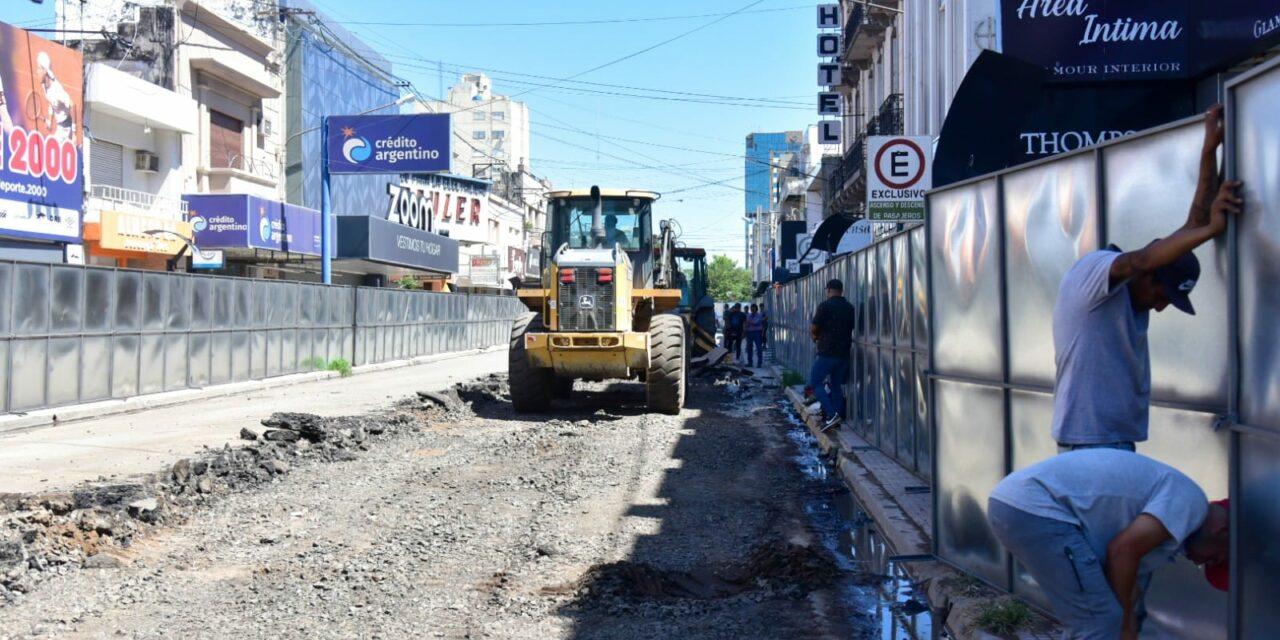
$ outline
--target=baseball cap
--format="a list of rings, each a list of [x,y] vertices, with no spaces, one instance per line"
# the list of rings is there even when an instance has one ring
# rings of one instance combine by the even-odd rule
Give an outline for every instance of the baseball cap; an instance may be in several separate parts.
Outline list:
[[[839,279],[832,279],[827,282],[826,287],[827,290],[843,291],[843,282]]]
[[[1172,263],[1155,270],[1154,275],[1172,305],[1187,314],[1195,315],[1195,311],[1190,300],[1189,295],[1197,283],[1201,273],[1201,267],[1197,258],[1190,252],[1180,257]]]
[[[1229,560],[1218,563],[1204,565],[1204,575],[1207,582],[1217,589],[1223,591],[1229,591]],[[1218,505],[1229,511],[1229,499],[1223,499],[1209,503],[1214,505]]]

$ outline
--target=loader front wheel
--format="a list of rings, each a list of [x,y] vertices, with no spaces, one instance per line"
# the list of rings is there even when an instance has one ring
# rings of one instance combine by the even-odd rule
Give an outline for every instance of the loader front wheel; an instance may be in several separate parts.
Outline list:
[[[539,313],[531,312],[518,317],[513,323],[509,348],[509,387],[513,409],[520,413],[544,411],[548,408],[556,381],[554,373],[551,369],[537,367],[530,362],[525,346],[525,336],[529,333],[539,333],[545,330]]]
[[[662,314],[651,318],[649,333],[649,364],[646,374],[647,405],[650,410],[670,414],[678,414],[683,406],[685,395],[686,357],[685,332],[682,317],[670,314]]]

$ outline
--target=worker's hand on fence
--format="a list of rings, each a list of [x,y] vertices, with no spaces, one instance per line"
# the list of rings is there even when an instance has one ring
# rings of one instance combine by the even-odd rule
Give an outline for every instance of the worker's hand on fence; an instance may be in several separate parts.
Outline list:
[[[1226,228],[1229,217],[1239,215],[1243,209],[1243,200],[1237,192],[1243,183],[1238,180],[1231,180],[1222,183],[1212,204],[1210,210],[1209,227],[1215,235],[1222,233]]]

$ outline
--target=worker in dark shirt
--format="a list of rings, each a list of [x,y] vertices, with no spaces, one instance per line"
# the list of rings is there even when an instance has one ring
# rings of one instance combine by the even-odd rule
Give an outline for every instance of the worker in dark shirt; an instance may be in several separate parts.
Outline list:
[[[741,304],[734,304],[725,314],[724,320],[725,326],[725,346],[727,350],[734,354],[735,361],[741,359],[741,353],[747,315],[741,308]]]
[[[810,372],[809,383],[823,410],[823,431],[837,427],[842,422],[845,409],[843,386],[848,378],[850,367],[850,353],[854,323],[854,308],[843,295],[843,282],[838,279],[831,279],[826,286],[826,300],[819,304],[811,322],[811,334],[816,346],[816,357]]]

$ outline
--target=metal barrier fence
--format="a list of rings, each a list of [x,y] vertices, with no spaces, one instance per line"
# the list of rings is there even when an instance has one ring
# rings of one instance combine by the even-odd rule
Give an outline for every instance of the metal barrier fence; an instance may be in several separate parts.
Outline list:
[[[4,261],[0,269],[0,412],[15,412],[303,372],[340,357],[358,365],[506,343],[511,321],[524,307],[515,297],[404,291],[70,265]]]
[[[928,359],[927,298],[925,294],[925,228],[918,226],[908,231],[882,240],[858,252],[839,257],[808,276],[768,293],[764,304],[769,315],[775,356],[783,365],[807,376],[814,359],[814,347],[809,335],[810,320],[818,304],[824,299],[826,282],[837,277],[844,283],[845,296],[856,310],[849,382],[846,386],[846,415],[862,436],[926,479],[931,475],[931,447],[925,379]]]
[[[927,390],[915,384],[913,402],[928,392],[928,403],[917,404],[917,426],[931,420],[933,439],[915,431],[915,465],[933,464],[935,552],[940,558],[992,584],[1045,605],[1040,589],[993,537],[985,518],[988,493],[1005,474],[1056,454],[1050,431],[1055,370],[1051,317],[1062,275],[1082,254],[1113,243],[1123,248],[1139,247],[1181,226],[1195,187],[1202,130],[1198,117],[1110,143],[951,186],[930,194],[926,243],[893,238],[769,294],[765,301],[771,312],[775,353],[784,365],[806,372],[812,357],[806,326],[827,277],[858,283],[849,299],[863,311],[856,335],[862,366],[851,384],[851,414],[877,423],[858,427],[904,462],[900,403],[909,352],[919,381],[922,354],[930,358]],[[1150,439],[1138,451],[1177,467],[1199,483],[1212,499],[1230,495],[1232,524],[1231,590],[1226,595],[1207,586],[1198,569],[1183,559],[1158,571],[1147,597],[1148,629],[1158,636],[1184,638],[1271,638],[1280,624],[1273,594],[1280,592],[1280,366],[1280,173],[1280,63],[1278,59],[1227,84],[1227,173],[1245,181],[1246,213],[1223,238],[1196,250],[1204,270],[1195,292],[1196,316],[1172,312],[1152,315],[1148,337],[1152,365]],[[929,294],[911,303],[914,336],[907,343],[899,291]],[[928,261],[926,289],[919,286],[917,258]],[[928,323],[914,314],[927,307]],[[905,246],[909,269],[898,258]]]
[[[929,195],[929,267],[934,334],[931,364],[936,435],[935,545],[939,556],[993,583],[1044,604],[1035,582],[1004,551],[988,529],[985,515],[988,492],[1004,475],[1057,453],[1050,434],[1053,383],[1052,312],[1062,274],[1084,253],[1108,245],[1137,248],[1182,226],[1195,186],[1203,126],[1195,118],[1109,144],[950,187]],[[1212,498],[1232,497],[1234,586],[1229,595],[1210,589],[1194,566],[1184,560],[1159,571],[1147,598],[1151,625],[1166,636],[1193,638],[1271,636],[1280,620],[1270,598],[1280,587],[1280,499],[1280,382],[1274,365],[1280,333],[1274,322],[1276,281],[1280,276],[1280,156],[1280,122],[1274,112],[1280,96],[1280,67],[1274,64],[1228,85],[1228,173],[1246,180],[1247,215],[1223,238],[1196,250],[1204,269],[1195,293],[1197,314],[1153,313],[1148,334],[1152,368],[1150,438],[1138,451],[1171,464],[1197,481]]]

